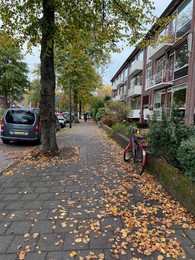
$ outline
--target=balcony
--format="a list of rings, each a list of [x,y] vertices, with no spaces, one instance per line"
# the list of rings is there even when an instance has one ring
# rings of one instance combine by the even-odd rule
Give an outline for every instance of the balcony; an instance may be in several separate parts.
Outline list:
[[[117,85],[115,84],[111,86],[112,91],[113,90],[117,90]]]
[[[131,110],[127,117],[130,118],[134,119],[133,118],[139,119],[140,117],[140,109],[135,109]]]
[[[126,97],[126,95],[124,94],[120,94],[120,100],[124,100]]]
[[[132,63],[130,74],[129,75],[133,77],[137,74],[143,70],[143,61],[138,61],[137,59],[133,65]]]
[[[171,43],[165,42],[161,44],[156,46],[156,48],[151,48],[149,53],[149,57],[148,58],[152,60],[155,60],[164,55],[167,50],[174,44]]]
[[[114,97],[113,100],[118,101],[120,100],[120,95],[118,95]]]
[[[151,116],[152,118],[153,112],[153,111],[147,108],[148,109],[145,109],[143,110],[143,114],[144,120],[148,120]]]
[[[129,97],[133,97],[136,96],[141,95],[142,86],[140,85],[133,85],[135,86],[131,86],[131,87],[128,91],[128,95]]]
[[[148,79],[146,79],[146,90],[153,89],[153,88],[158,89],[162,88],[166,86],[170,86],[173,85],[172,78],[171,74],[169,70],[163,70],[153,75]]]

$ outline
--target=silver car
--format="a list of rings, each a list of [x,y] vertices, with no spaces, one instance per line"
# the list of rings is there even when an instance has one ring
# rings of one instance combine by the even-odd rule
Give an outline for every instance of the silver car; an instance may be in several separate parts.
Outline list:
[[[40,119],[39,114],[35,111],[32,109],[27,109],[13,108],[15,109],[10,108],[5,111],[3,118],[1,122],[1,133],[0,137],[2,140],[4,144],[8,144],[11,141],[36,141],[34,142],[40,143],[41,138]]]

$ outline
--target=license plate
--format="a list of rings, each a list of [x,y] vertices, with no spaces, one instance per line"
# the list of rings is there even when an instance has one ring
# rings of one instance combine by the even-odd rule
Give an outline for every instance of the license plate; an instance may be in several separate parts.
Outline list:
[[[14,132],[14,134],[19,135],[25,135],[25,132]]]

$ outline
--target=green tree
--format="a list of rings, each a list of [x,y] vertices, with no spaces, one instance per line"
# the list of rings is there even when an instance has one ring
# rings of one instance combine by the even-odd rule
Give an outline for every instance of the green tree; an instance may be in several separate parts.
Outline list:
[[[93,65],[94,63],[90,57],[84,52],[81,56],[79,51],[78,53],[73,52],[69,53],[67,58],[66,52],[64,52],[61,50],[56,52],[56,66],[57,70],[58,80],[59,87],[69,94],[70,88],[70,83],[72,91],[73,99],[73,104],[74,116],[75,122],[78,122],[78,114],[79,104],[86,105],[88,102],[89,98],[92,94],[99,86],[101,83],[101,79],[99,75]],[[81,115],[81,110],[80,113]]]
[[[2,21],[2,28],[15,35],[20,35],[21,42],[28,41],[28,47],[40,43],[41,45],[41,86],[40,109],[42,132],[43,136],[42,149],[45,153],[49,152],[54,153],[58,150],[55,133],[55,103],[54,99],[55,93],[54,47],[54,43],[60,46],[73,46],[72,42],[79,43],[84,41],[78,40],[84,38],[86,44],[90,46],[87,50],[94,59],[101,63],[104,50],[116,50],[117,41],[126,38],[133,44],[141,38],[141,33],[145,33],[145,28],[142,24],[148,25],[151,21],[153,7],[151,0],[145,0],[142,2],[138,0],[128,0],[124,1],[116,0],[110,1],[98,0],[94,1],[88,0],[75,1],[63,0],[28,0],[24,1],[16,0],[1,0],[0,5],[0,17]],[[85,50],[85,45],[81,44],[79,48]]]
[[[7,44],[3,44],[3,41],[1,41],[0,46],[0,95],[4,97],[5,103],[4,105],[6,109],[10,106],[9,101],[10,98],[13,101],[19,101],[22,97],[23,93],[30,87],[30,82],[29,82],[27,74],[28,74],[28,69],[27,65],[23,60],[23,56],[16,42],[13,41],[10,37],[6,36],[7,40]]]

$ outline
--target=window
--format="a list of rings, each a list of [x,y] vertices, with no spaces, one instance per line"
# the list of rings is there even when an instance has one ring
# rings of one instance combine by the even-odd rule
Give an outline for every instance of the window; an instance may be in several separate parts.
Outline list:
[[[137,60],[142,61],[143,61],[143,51],[142,51],[140,52],[139,53],[137,59]]]
[[[177,29],[176,27],[177,32],[179,31],[187,25],[190,20],[191,22],[192,16],[192,0],[188,0],[186,1],[179,7],[178,12],[177,25]]]
[[[126,80],[128,75],[128,67],[126,67],[124,71],[124,80]]]
[[[138,75],[137,75],[136,79],[137,77],[137,85],[142,86],[142,74]]]
[[[131,108],[134,109],[140,109],[141,103],[141,97],[135,97],[137,98],[132,98],[131,101]]]
[[[181,47],[176,50],[175,51],[175,59],[174,70],[177,70],[182,68],[183,67],[188,65],[188,46],[186,42],[185,44],[181,46]]]
[[[173,89],[173,103],[180,107],[185,107],[186,91],[186,85],[182,85],[184,86],[177,87]]]
[[[154,108],[160,108],[161,106],[161,92],[163,91],[156,91],[154,94]]]
[[[162,43],[163,41],[164,43],[165,39],[168,35],[168,25],[167,25],[162,29],[161,30],[161,31],[158,36],[157,41],[157,46],[156,47],[160,46]]]
[[[8,123],[21,124],[25,124],[30,125],[34,124],[35,120],[35,115],[34,113],[30,111],[18,110],[10,110],[12,111],[8,111],[8,113],[6,115],[6,122]]]
[[[153,84],[152,79],[152,68],[150,67],[146,69],[146,88],[148,88]]]

